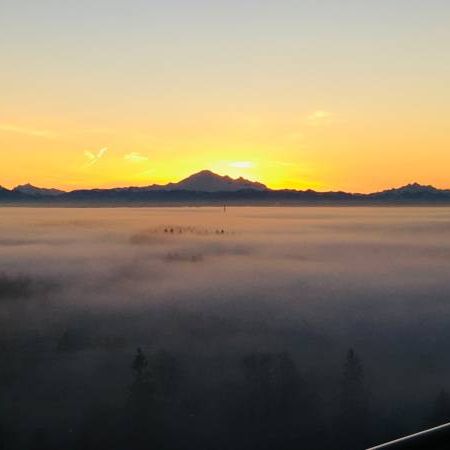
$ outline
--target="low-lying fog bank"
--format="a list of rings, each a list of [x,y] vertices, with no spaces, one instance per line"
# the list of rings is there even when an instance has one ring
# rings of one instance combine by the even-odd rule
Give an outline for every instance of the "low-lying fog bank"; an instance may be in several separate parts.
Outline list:
[[[15,449],[233,449],[358,449],[450,419],[450,351],[450,208],[345,208],[230,208],[225,212],[220,208],[53,209],[1,208],[0,234],[0,448]]]

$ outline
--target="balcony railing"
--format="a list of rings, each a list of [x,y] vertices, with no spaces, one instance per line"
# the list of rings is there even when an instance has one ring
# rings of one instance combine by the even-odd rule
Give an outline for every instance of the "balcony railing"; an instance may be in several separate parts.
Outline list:
[[[450,450],[450,423],[448,423],[443,425],[436,427],[408,436],[380,445],[366,449],[369,450],[413,450],[417,449],[430,450]]]

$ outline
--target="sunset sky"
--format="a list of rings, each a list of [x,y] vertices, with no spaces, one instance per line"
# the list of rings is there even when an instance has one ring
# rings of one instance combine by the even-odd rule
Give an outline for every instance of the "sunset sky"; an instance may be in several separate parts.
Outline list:
[[[450,0],[31,0],[0,0],[0,184],[9,188],[27,181],[42,187],[76,188],[139,185],[175,181],[203,169],[263,182],[272,187],[331,189],[365,192],[416,182],[450,188]]]

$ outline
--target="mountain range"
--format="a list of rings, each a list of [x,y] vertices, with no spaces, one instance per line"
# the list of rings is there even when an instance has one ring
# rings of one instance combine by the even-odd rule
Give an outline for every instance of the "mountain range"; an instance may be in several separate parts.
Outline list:
[[[12,191],[35,197],[52,197],[60,195],[65,193],[65,191],[57,189],[39,188],[34,186],[30,184],[20,185],[15,187]]]
[[[26,204],[63,205],[80,204],[89,205],[168,204],[286,204],[450,204],[450,191],[414,183],[401,187],[368,194],[340,192],[320,192],[312,190],[293,190],[289,189],[273,190],[263,184],[242,178],[234,179],[228,176],[221,176],[205,169],[176,183],[138,187],[75,190],[68,192],[57,189],[40,188],[29,184],[20,185],[11,190],[0,187],[0,204]]]

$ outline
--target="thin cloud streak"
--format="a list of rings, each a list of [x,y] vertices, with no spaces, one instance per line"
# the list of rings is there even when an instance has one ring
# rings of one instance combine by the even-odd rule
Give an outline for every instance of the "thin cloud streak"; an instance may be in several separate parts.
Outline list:
[[[0,124],[0,131],[3,132],[20,134],[35,137],[50,139],[56,138],[57,134],[52,131],[48,130],[43,130],[33,129],[22,127],[17,126],[9,124]]]
[[[332,119],[333,115],[331,112],[323,110],[319,110],[315,111],[307,117],[307,121],[309,125],[316,126],[326,125],[330,124]]]
[[[132,153],[125,154],[123,158],[124,158],[125,161],[132,163],[140,163],[148,161],[149,159],[148,157],[137,152],[130,152]]]

